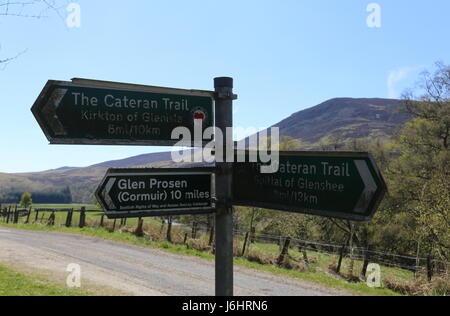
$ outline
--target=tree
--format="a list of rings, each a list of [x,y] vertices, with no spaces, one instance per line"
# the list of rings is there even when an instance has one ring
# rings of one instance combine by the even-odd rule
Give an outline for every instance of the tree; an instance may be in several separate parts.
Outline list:
[[[450,176],[450,153],[449,146],[450,124],[450,67],[441,63],[436,63],[437,70],[432,74],[428,72],[423,73],[418,89],[422,94],[417,98],[411,90],[405,94],[403,102],[406,110],[414,118],[406,125],[398,136],[393,149],[399,155],[389,166],[389,178],[391,193],[403,212],[407,212],[414,218],[415,224],[414,235],[417,243],[422,245],[422,253],[433,256],[437,255],[443,259],[448,260],[450,253],[450,246],[448,230],[450,226],[450,203],[449,198]]]
[[[300,141],[289,136],[281,136],[277,147],[279,151],[289,151],[297,149],[301,147],[301,143]],[[260,149],[264,149],[271,148],[272,141],[273,141],[271,136],[265,138],[263,138],[260,145],[262,148]]]
[[[27,192],[25,193],[23,193],[21,197],[20,204],[22,207],[27,208],[31,206],[32,204],[32,194]]]

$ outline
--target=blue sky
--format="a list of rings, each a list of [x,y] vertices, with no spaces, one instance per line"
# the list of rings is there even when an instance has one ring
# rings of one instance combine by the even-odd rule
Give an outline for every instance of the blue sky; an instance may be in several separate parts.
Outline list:
[[[217,1],[213,0],[174,0],[94,1],[80,0],[81,28],[68,28],[63,9],[60,16],[49,11],[46,18],[38,19],[0,16],[0,60],[25,52],[0,70],[0,172],[38,171],[65,166],[85,166],[99,162],[168,149],[152,147],[112,147],[50,146],[30,112],[30,108],[48,79],[68,80],[77,77],[182,88],[211,89],[215,76],[232,76],[235,80],[235,90],[239,95],[235,110],[235,125],[245,127],[267,127],[296,112],[335,97],[399,97],[404,89],[413,85],[422,70],[432,68],[435,61],[449,62],[450,0],[415,1],[397,0],[370,1],[358,0],[280,0]],[[369,14],[366,10],[368,3],[376,2],[381,8],[381,28],[369,28],[366,21]]]

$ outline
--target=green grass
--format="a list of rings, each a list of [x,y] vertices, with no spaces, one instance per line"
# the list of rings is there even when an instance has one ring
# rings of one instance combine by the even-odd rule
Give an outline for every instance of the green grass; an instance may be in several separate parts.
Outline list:
[[[214,260],[214,255],[206,252],[201,252],[183,245],[177,245],[166,242],[156,242],[150,241],[144,238],[140,238],[128,233],[122,233],[118,232],[110,233],[108,230],[100,228],[76,228],[48,227],[40,225],[31,225],[19,224],[17,225],[0,223],[0,226],[27,230],[42,231],[49,231],[78,234],[93,237],[141,246],[159,249],[172,253],[197,257],[209,260]],[[395,296],[399,294],[383,288],[377,289],[370,288],[363,283],[351,283],[331,276],[322,271],[310,272],[303,272],[285,269],[269,265],[264,265],[252,262],[242,258],[235,258],[234,260],[236,265],[248,268],[271,273],[273,274],[295,278],[312,282],[331,288],[345,290],[352,294],[376,296]]]
[[[309,266],[311,270],[318,271],[321,269],[326,269],[336,261],[336,256],[325,253],[320,253],[311,251],[307,251],[307,256],[312,262]],[[413,280],[415,276],[413,272],[402,269],[383,266],[382,265],[381,270],[383,277],[404,279],[405,280]],[[249,246],[249,250],[256,250],[266,255],[275,255],[279,253],[279,246],[275,244],[259,243],[254,243]],[[297,261],[302,261],[304,255],[295,248],[289,250],[289,255]],[[364,262],[355,259],[354,266],[355,271],[361,271]],[[344,268],[350,264],[350,258],[344,258],[343,263]]]
[[[91,204],[33,204],[33,209],[46,209],[44,208],[51,209],[69,209],[73,208],[75,210],[79,210],[83,207],[84,207],[88,210],[99,210],[98,206]]]
[[[69,289],[35,276],[31,276],[20,273],[17,272],[0,265],[0,296],[89,296],[91,293],[77,289]]]

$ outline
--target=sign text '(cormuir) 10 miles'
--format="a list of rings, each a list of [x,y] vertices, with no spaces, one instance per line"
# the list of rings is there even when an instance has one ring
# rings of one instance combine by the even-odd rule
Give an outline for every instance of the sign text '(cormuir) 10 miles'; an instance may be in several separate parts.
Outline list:
[[[203,121],[203,130],[213,125],[213,97],[206,92],[194,92],[164,88],[150,88],[144,91],[127,90],[119,87],[110,88],[82,86],[70,83],[49,81],[33,107],[33,112],[37,118],[51,143],[114,144],[129,144],[152,143],[163,145],[170,145],[176,142],[171,137],[172,131],[176,128],[181,126],[190,129],[194,134],[194,121],[198,119]]]
[[[110,169],[108,173],[97,191],[97,197],[107,213],[136,212],[134,211],[147,212],[151,215],[153,212],[182,211],[193,210],[194,212],[209,209],[213,209],[214,205],[213,200],[213,177],[212,173],[202,172],[177,172],[172,170],[166,172],[156,169],[145,169],[148,171],[142,171],[136,170],[135,172],[125,169]]]

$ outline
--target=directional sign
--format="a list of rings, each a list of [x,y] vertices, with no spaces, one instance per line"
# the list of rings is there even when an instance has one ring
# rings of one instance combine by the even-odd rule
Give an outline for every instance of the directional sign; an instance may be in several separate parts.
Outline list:
[[[345,153],[333,152],[329,153],[317,152],[282,152],[280,154],[279,171],[273,174],[262,174],[260,168],[262,164],[258,163],[235,163],[233,173],[233,200],[235,205],[250,206],[295,212],[359,221],[367,221],[371,219],[386,192],[386,186],[382,176],[371,156],[367,153]]]
[[[177,141],[172,139],[172,131],[177,127],[187,127],[194,138],[194,120],[201,120],[201,127],[202,131],[209,127],[213,126],[214,119],[213,102],[213,91],[186,90],[97,81],[82,79],[73,79],[72,82],[54,81],[49,81],[44,88],[32,108],[33,113],[51,144],[121,145],[158,145],[165,146],[174,145]]]
[[[109,218],[141,217],[192,214],[202,214],[214,212],[215,202],[214,175],[210,168],[192,168],[190,169],[109,169],[95,195]]]

